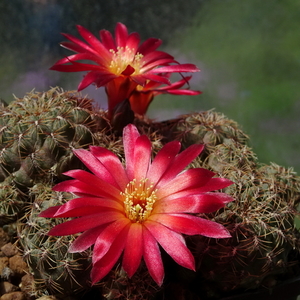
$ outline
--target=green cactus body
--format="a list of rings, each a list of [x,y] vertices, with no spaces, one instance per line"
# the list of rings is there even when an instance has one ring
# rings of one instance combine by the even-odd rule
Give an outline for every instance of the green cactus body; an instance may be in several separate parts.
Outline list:
[[[52,187],[39,183],[30,188],[29,194],[33,201],[28,208],[28,213],[19,221],[18,228],[19,241],[23,249],[23,255],[30,268],[35,280],[35,290],[30,291],[30,296],[40,296],[49,294],[56,295],[59,299],[63,296],[66,300],[68,296],[79,300],[82,295],[81,291],[87,291],[91,288],[89,278],[91,263],[91,255],[89,250],[81,253],[68,253],[69,244],[76,238],[73,236],[66,236],[62,237],[48,236],[47,234],[51,228],[65,220],[57,219],[47,219],[38,217],[39,213],[49,207],[57,205],[61,205],[73,197],[70,193],[61,193],[52,191]]]
[[[41,180],[48,182],[62,179],[64,171],[81,165],[72,153],[72,149],[86,147],[90,144],[96,144],[94,133],[98,131],[104,112],[96,112],[92,105],[92,100],[81,98],[70,92],[64,92],[54,88],[44,93],[29,93],[22,99],[17,99],[0,111],[0,183],[2,187],[2,194],[11,194],[10,198],[15,197],[14,201],[6,201],[1,194],[0,215],[5,215],[9,212],[10,217],[7,221],[14,220],[13,215],[19,216],[21,208],[21,202],[26,202],[27,189]],[[9,189],[15,189],[12,194]]]

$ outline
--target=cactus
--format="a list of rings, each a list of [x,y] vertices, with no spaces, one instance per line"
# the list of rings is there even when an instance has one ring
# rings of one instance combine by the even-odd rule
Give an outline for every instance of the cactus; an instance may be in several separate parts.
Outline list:
[[[29,196],[33,199],[31,204],[27,206],[27,212],[18,225],[18,234],[19,242],[23,250],[23,257],[28,264],[35,281],[35,289],[29,292],[29,296],[34,296],[36,297],[49,294],[56,295],[59,299],[63,294],[65,298],[77,295],[83,296],[79,293],[90,289],[89,275],[91,262],[89,250],[82,253],[68,253],[69,244],[75,239],[71,236],[61,237],[49,237],[47,234],[49,230],[63,220],[39,218],[38,215],[41,211],[49,207],[65,203],[69,199],[73,197],[69,194],[56,192],[52,191],[52,186],[39,183],[29,189]]]
[[[294,227],[294,219],[297,214],[296,208],[300,199],[300,179],[292,170],[281,167],[275,164],[267,165],[259,164],[254,154],[248,146],[239,144],[234,141],[228,141],[215,147],[214,151],[200,164],[235,182],[235,186],[227,187],[226,192],[232,195],[236,200],[225,209],[206,216],[224,225],[232,234],[232,239],[215,240],[199,237],[193,237],[190,241],[198,260],[197,279],[208,298],[215,298],[235,290],[243,290],[254,289],[264,286],[269,288],[299,271],[299,264],[298,260],[299,254],[298,231]]]
[[[84,147],[96,141],[94,134],[99,128],[104,112],[96,112],[92,105],[92,100],[80,97],[71,92],[64,92],[56,88],[44,93],[31,92],[22,99],[16,99],[7,106],[0,109],[0,170],[1,198],[0,207],[1,223],[15,220],[19,217],[22,210],[22,203],[26,202],[28,189],[42,178],[49,182],[63,178],[62,173],[68,169],[77,166],[79,162],[72,154],[72,149]],[[7,199],[5,195],[11,195]]]
[[[158,291],[142,265],[138,273],[130,280],[118,266],[97,286],[91,291],[102,294],[105,299],[161,299],[166,295],[174,295],[171,289],[176,287],[176,291],[186,299],[197,299],[200,294],[209,299],[225,295],[232,291],[269,286],[290,275],[300,266],[297,261],[299,253],[298,232],[293,226],[300,195],[300,180],[292,170],[283,168],[274,164],[268,165],[260,164],[252,150],[247,146],[248,137],[239,127],[237,123],[214,111],[209,111],[182,116],[173,120],[161,122],[153,122],[143,117],[136,117],[133,121],[141,133],[149,136],[155,153],[166,143],[175,139],[180,140],[184,149],[195,143],[205,143],[205,150],[191,166],[208,168],[218,175],[232,180],[236,183],[225,190],[237,200],[223,210],[204,216],[226,226],[233,236],[231,239],[211,240],[207,238],[196,236],[187,239],[188,244],[193,251],[197,261],[196,274],[173,265],[165,259],[167,285]],[[122,159],[124,155],[119,129],[107,121],[105,112],[92,107],[92,101],[73,93],[53,89],[44,93],[30,93],[22,99],[17,99],[0,111],[0,200],[1,225],[19,219],[18,238],[26,260],[35,278],[36,283],[31,295],[55,294],[58,298],[69,297],[80,300],[83,292],[90,291],[89,275],[90,255],[88,251],[72,255],[66,251],[74,237],[47,237],[47,232],[61,220],[38,218],[38,213],[46,208],[63,203],[69,199],[70,195],[51,191],[54,184],[65,179],[62,173],[69,169],[81,168],[80,162],[73,156],[72,149],[98,145],[113,151]]]

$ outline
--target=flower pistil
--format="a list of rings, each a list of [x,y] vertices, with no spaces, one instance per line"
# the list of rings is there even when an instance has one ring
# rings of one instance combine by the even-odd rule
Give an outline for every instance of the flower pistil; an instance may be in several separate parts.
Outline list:
[[[153,206],[157,199],[156,192],[158,190],[153,190],[153,185],[147,186],[147,179],[143,179],[138,182],[135,178],[129,182],[124,192],[119,193],[124,197],[125,215],[133,222],[141,223],[147,219],[150,215],[153,209]]]

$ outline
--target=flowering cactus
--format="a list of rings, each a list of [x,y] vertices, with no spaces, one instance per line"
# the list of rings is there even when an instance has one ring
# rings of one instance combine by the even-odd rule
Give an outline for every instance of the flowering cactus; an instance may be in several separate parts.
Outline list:
[[[140,45],[140,36],[136,33],[129,34],[125,24],[117,23],[115,34],[115,40],[109,31],[105,30],[100,31],[101,42],[95,36],[82,26],[77,26],[78,31],[84,39],[86,43],[71,35],[67,34],[62,34],[71,42],[63,42],[61,46],[78,53],[61,59],[50,69],[65,72],[89,71],[80,83],[78,87],[78,92],[93,83],[98,87],[105,86],[108,98],[108,110],[110,117],[117,105],[128,98],[134,112],[144,115],[155,94],[160,93],[168,93],[182,95],[197,95],[201,92],[182,89],[178,89],[189,81],[190,77],[183,77],[183,79],[175,83],[171,84],[169,79],[170,73],[195,72],[200,71],[194,64],[179,64],[172,56],[167,53],[155,50],[162,44],[161,40],[154,38],[148,39]],[[92,60],[95,64],[80,63],[79,60]],[[164,87],[158,87],[163,84],[167,85]]]
[[[74,252],[84,251],[94,244],[93,257],[93,269],[91,274],[92,282],[96,283],[108,273],[117,261],[124,249],[123,266],[129,277],[135,273],[143,257],[151,275],[158,285],[162,285],[164,274],[163,265],[158,244],[179,264],[190,269],[195,269],[193,256],[186,246],[181,234],[192,235],[200,234],[211,238],[226,238],[231,237],[225,228],[216,223],[193,215],[199,213],[209,213],[221,208],[227,203],[234,200],[229,195],[211,191],[225,188],[233,183],[229,180],[222,178],[213,178],[214,173],[205,169],[200,168],[192,169],[182,172],[203,150],[203,145],[194,145],[179,154],[180,143],[176,141],[165,144],[151,164],[151,144],[147,136],[139,134],[135,126],[129,124],[124,130],[123,139],[126,167],[124,168],[118,158],[111,152],[104,148],[98,147],[90,147],[90,152],[86,150],[74,150],[75,155],[84,163],[93,174],[82,170],[71,170],[64,174],[75,179],[60,183],[54,187],[55,191],[71,192],[79,196],[63,205],[51,207],[41,213],[40,217],[56,218],[73,217],[77,218],[55,226],[48,234],[62,236],[83,232],[72,244],[69,251]]]

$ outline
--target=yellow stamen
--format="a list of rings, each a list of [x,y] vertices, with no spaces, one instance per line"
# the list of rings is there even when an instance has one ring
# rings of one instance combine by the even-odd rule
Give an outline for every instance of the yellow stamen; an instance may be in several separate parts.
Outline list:
[[[143,179],[138,182],[135,179],[129,182],[124,192],[121,192],[121,196],[123,196],[126,216],[133,222],[141,223],[147,219],[150,215],[153,209],[153,206],[157,199],[156,190],[153,190],[153,185],[147,185],[147,179]]]
[[[124,47],[118,47],[116,51],[112,49],[108,50],[113,54],[112,59],[109,68],[111,72],[117,75],[120,75],[127,67],[129,65],[135,69],[135,72],[132,74],[138,74],[143,65],[142,59],[143,55],[139,53],[136,53],[134,49],[130,49],[127,45],[124,49]]]

